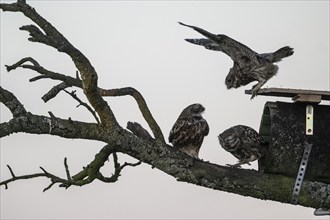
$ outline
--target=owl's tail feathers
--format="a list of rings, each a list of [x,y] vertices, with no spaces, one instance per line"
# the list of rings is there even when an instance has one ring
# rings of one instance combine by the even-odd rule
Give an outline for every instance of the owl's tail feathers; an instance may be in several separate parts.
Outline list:
[[[280,49],[273,53],[273,58],[272,62],[277,62],[281,61],[282,58],[288,57],[292,55],[293,55],[294,51],[292,50],[294,49],[288,46],[286,46],[281,48]]]

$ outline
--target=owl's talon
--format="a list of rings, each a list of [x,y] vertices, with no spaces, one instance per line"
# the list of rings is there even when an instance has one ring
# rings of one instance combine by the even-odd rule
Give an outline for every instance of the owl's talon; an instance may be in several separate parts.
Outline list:
[[[252,94],[250,100],[251,100],[255,97],[257,96],[258,90],[252,90]]]

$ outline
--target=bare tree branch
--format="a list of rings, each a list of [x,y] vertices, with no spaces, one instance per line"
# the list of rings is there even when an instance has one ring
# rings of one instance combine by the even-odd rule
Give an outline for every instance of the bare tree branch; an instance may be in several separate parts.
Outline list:
[[[141,112],[144,118],[147,122],[154,135],[155,139],[159,140],[163,143],[165,143],[165,140],[160,128],[153,117],[148,107],[147,106],[146,102],[142,95],[141,96],[140,92],[135,89],[131,87],[127,87],[125,88],[115,89],[105,90],[101,90],[101,95],[104,96],[124,96],[129,95],[133,97],[136,101]]]
[[[30,6],[23,1],[17,1],[16,3],[8,4],[1,4],[0,7],[3,11],[22,12],[27,18],[29,18],[38,25],[40,29],[33,25],[27,25],[20,28],[22,30],[28,31],[31,37],[29,39],[30,41],[42,43],[50,46],[56,49],[60,52],[63,52],[70,56],[81,75],[83,83],[83,89],[86,96],[90,103],[93,107],[100,117],[102,123],[113,128],[118,127],[118,123],[112,111],[105,100],[103,99],[98,90],[97,84],[98,78],[97,74],[94,68],[88,59],[65,38],[54,26],[41,16]]]
[[[76,181],[80,180],[84,180],[87,177],[93,180],[98,177],[100,168],[101,168],[108,159],[110,155],[116,151],[114,147],[108,144],[102,148],[99,153],[95,155],[95,159],[80,172],[73,176],[72,179]]]
[[[77,101],[78,101],[79,105],[76,107],[83,106],[93,115],[93,116],[97,122],[98,123],[100,123],[100,121],[95,112],[88,104],[80,100],[76,94],[76,91],[69,92],[64,89],[63,91],[64,91]]]
[[[100,138],[100,141],[103,141],[101,135],[110,135],[109,131],[106,130],[102,125],[94,123],[88,123],[76,121],[69,119],[67,120],[59,118],[42,116],[34,115],[30,113],[26,113],[26,114],[15,117],[8,122],[0,123],[0,138],[7,136],[14,133],[21,132],[33,134],[49,134],[54,135],[65,138],[73,138],[90,139],[94,140]]]
[[[67,178],[68,180],[72,180],[69,169],[67,162],[67,158],[64,159],[64,164]]]
[[[80,122],[75,122],[71,120],[65,120],[57,118],[50,112],[49,113],[51,117],[49,118],[42,116],[31,115],[31,113],[22,115],[20,114],[15,114],[15,118],[6,123],[0,124],[0,138],[15,132],[24,131],[28,133],[35,133],[39,134],[46,133],[57,135],[63,137],[71,133],[77,138],[79,137],[78,131],[86,132],[83,127],[77,126],[71,126]],[[59,186],[68,187],[71,185],[79,185],[79,186],[90,183],[97,177],[106,181],[110,179],[102,177],[99,173],[99,169],[104,165],[104,163],[112,152],[113,154],[115,150],[107,145],[95,156],[95,160],[90,163],[83,171],[76,175],[71,179],[67,164],[67,160],[65,157],[64,163],[67,176],[67,180],[60,178],[45,171],[42,167],[41,169],[45,172],[31,175],[26,175],[18,177],[15,176],[11,168],[8,166],[13,178],[3,182],[0,185],[5,185],[7,189],[7,184],[10,182],[22,179],[26,179],[43,176],[47,177],[52,179],[52,183],[45,190],[49,189],[56,183],[63,183]],[[11,102],[21,104],[14,95],[1,87],[1,94],[0,99],[3,102],[10,107],[13,106],[7,103]],[[115,175],[111,179],[112,183],[119,178],[120,172],[126,165],[122,167],[120,165],[115,168]],[[80,105],[84,103],[73,93],[76,100],[80,101]],[[117,166],[117,155],[114,159]],[[81,137],[86,136],[83,133]],[[93,129],[93,133],[97,130]],[[58,129],[62,130],[60,133]]]
[[[39,64],[34,58],[30,57],[26,57],[24,58],[23,58],[17,62],[11,65],[6,65],[6,68],[8,72],[9,72],[18,68],[20,68],[29,69],[37,72],[42,75],[30,79],[30,82],[36,81],[40,79],[46,79],[46,78],[55,80],[59,80],[66,83],[69,86],[74,86],[82,89],[83,87],[82,82],[79,78],[75,78],[59,73],[48,70],[41,66]],[[34,65],[27,64],[25,63],[30,62]]]
[[[10,179],[0,182],[0,186],[3,185],[5,186],[5,189],[8,189],[8,184],[15,181],[22,180],[30,179],[40,177],[45,177],[50,179],[51,181],[50,185],[43,189],[44,192],[48,190],[57,183],[59,183],[59,187],[63,187],[67,189],[68,188],[73,185],[78,186],[82,186],[90,183],[97,178],[101,181],[108,183],[116,182],[118,179],[123,169],[128,166],[134,167],[140,165],[141,161],[134,163],[128,163],[126,162],[122,165],[119,164],[117,154],[107,145],[96,155],[94,160],[86,167],[83,170],[73,177],[71,177],[69,169],[67,162],[67,158],[64,159],[64,164],[66,175],[66,179],[61,178],[55,175],[48,172],[42,167],[39,168],[44,172],[38,173],[28,175],[16,176],[11,168],[8,164],[7,166],[12,176]],[[99,170],[103,166],[106,159],[110,154],[113,154],[114,166],[114,174],[110,177],[105,177],[101,174]]]
[[[130,95],[135,99],[142,114],[142,115],[148,124],[150,128],[153,133],[154,137],[164,143],[165,143],[164,137],[161,130],[159,126],[153,117],[142,95],[135,89],[131,87],[124,88],[120,88],[107,90],[106,89],[98,88],[99,92],[102,96],[113,96],[113,97]],[[74,86],[82,89],[82,83],[80,79],[68,76],[58,73],[50,71],[46,69],[39,65],[37,61],[30,57],[26,57],[28,58],[24,58],[13,65],[7,66],[7,70],[10,71],[15,69],[19,67],[32,70],[38,72],[41,76],[30,79],[30,81],[33,81],[46,78],[63,81],[67,86]],[[28,61],[36,65],[29,65],[23,64]],[[56,95],[58,93],[51,93]],[[59,92],[57,88],[55,90]]]
[[[48,92],[42,97],[43,101],[46,102],[55,97],[60,91],[65,90],[63,89],[70,87],[64,82],[61,83],[55,86]]]
[[[33,64],[32,66],[36,67],[40,67],[39,63],[37,61],[30,57],[28,57],[21,59],[21,60],[14,64],[10,66],[6,65],[5,66],[8,72],[11,72],[9,71],[14,70],[19,67],[23,67],[24,69],[24,65],[23,64],[27,62],[31,62]],[[31,65],[26,65],[29,66]]]
[[[4,181],[0,182],[0,186],[3,185],[5,186],[5,189],[8,189],[8,184],[15,181],[25,179],[30,179],[38,177],[45,177],[45,174],[44,173],[40,173],[28,175],[18,176],[14,175],[14,172],[13,172],[11,167],[8,164],[7,166],[12,176],[13,177],[9,179]]]
[[[18,117],[27,113],[27,112],[24,107],[20,102],[15,96],[15,95],[8,91],[4,89],[0,86],[0,102],[4,104],[11,112],[13,115],[13,117]]]
[[[111,177],[106,177],[104,176],[100,173],[98,174],[97,179],[103,182],[109,183],[116,182],[121,174],[121,171],[127,166],[135,167],[141,164],[141,161],[140,161],[136,163],[129,163],[125,162],[122,166],[118,161],[118,158],[116,153],[114,151],[113,155],[114,167],[115,170]]]

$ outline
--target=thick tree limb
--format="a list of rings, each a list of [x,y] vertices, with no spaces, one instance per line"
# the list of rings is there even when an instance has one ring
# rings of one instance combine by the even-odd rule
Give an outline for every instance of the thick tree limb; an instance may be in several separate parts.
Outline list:
[[[15,96],[15,95],[8,91],[4,89],[0,86],[0,102],[4,104],[11,112],[13,115],[13,117],[18,117],[27,113],[27,112],[24,107]]]
[[[175,177],[178,181],[182,181],[192,183],[210,188],[234,193],[246,196],[250,196],[256,198],[268,200],[269,199],[286,203],[291,203],[292,192],[295,181],[295,179],[280,175],[272,174],[267,174],[251,170],[240,169],[217,165],[187,157],[184,153],[179,160],[178,159],[180,152],[173,152],[173,148],[166,148],[167,154],[161,150],[157,149],[156,150],[159,154],[160,159],[158,162],[155,158],[152,163],[153,166]],[[318,207],[330,208],[330,185],[324,183],[305,180],[302,187],[298,204],[304,206],[317,208]],[[132,130],[134,134],[144,140],[148,139],[147,131],[142,126],[137,123],[130,123],[130,130]],[[154,155],[152,151],[145,149],[150,155]],[[167,157],[163,157],[164,153]]]
[[[48,117],[44,116],[34,115],[30,113],[26,113],[25,115],[21,115],[12,119],[8,122],[0,123],[0,138],[7,136],[14,133],[21,132],[33,134],[49,134],[59,136],[65,138],[73,138],[90,139],[95,140],[96,137],[100,135],[109,135],[107,130],[102,127],[103,126],[98,124],[92,123],[87,123],[75,121],[71,120],[72,119],[67,120],[54,117]]]
[[[109,144],[116,151],[124,153],[167,173],[179,180],[210,188],[262,199],[268,199],[287,203],[291,203],[291,197],[295,179],[273,174],[264,174],[251,170],[244,170],[225,167],[194,159],[174,149],[170,146],[154,141],[148,141],[137,137],[131,133],[121,129],[110,132],[103,126],[98,124],[86,123],[34,115],[30,114],[25,115],[15,118],[6,123],[0,124],[0,137],[4,137],[4,133],[23,132],[37,134],[46,134],[50,132],[54,135],[66,138],[75,138],[99,140]],[[298,204],[309,207],[330,207],[330,186],[326,184],[317,182],[310,182],[305,180],[301,190],[301,194]],[[95,162],[99,166],[103,166],[107,154],[103,154],[99,157],[104,159]],[[81,179],[86,175],[87,171],[75,175],[72,179]],[[92,177],[98,178],[100,176],[97,175]],[[110,152],[108,148],[105,152]]]

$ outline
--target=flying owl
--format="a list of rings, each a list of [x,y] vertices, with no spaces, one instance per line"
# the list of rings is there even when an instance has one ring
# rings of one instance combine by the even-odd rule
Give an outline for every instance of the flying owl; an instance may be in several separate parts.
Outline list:
[[[254,161],[265,155],[267,151],[268,145],[258,133],[253,129],[249,127],[242,125],[236,125],[226,130],[218,136],[220,144],[225,150],[229,152],[239,160],[238,163],[229,166],[235,167],[239,167],[243,164],[250,164],[249,162]]]
[[[209,127],[207,121],[201,116],[205,109],[201,104],[192,104],[185,108],[181,113],[172,128],[169,135],[169,142],[173,144],[173,147],[195,158],[199,159],[198,155],[201,146],[203,142],[204,137],[208,135],[209,131]]]
[[[245,45],[223,34],[213,34],[198,27],[189,25],[179,22],[180,24],[191,28],[208,38],[194,39],[184,39],[191,43],[203,46],[207,49],[211,50],[220,51],[230,56],[233,61],[233,66],[226,77],[225,82],[227,89],[238,88],[246,85],[254,81],[258,81],[258,83],[252,87],[252,93],[251,100],[256,96],[259,89],[271,78],[278,72],[278,66],[272,63],[279,62],[283,58],[290,56],[294,53],[293,48],[287,46],[283,47],[272,53],[268,53],[258,54]]]

